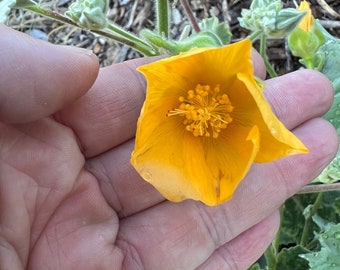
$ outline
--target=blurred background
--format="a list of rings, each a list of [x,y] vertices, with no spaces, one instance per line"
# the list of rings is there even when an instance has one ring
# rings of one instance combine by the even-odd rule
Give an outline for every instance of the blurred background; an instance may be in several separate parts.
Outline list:
[[[8,20],[8,25],[13,28],[52,43],[70,45],[91,49],[99,58],[102,66],[106,66],[129,59],[140,57],[141,55],[128,47],[111,40],[81,29],[51,20],[44,18],[29,11],[25,11],[21,9],[13,9]],[[143,28],[154,29],[154,10],[153,1],[149,0],[111,0],[108,16],[110,20],[117,24],[134,33],[138,33]],[[241,15],[241,10],[250,6],[252,0],[188,0],[191,7],[198,21],[203,18],[214,16],[218,17],[220,21],[229,25],[233,36],[233,41],[247,36],[249,33],[240,27],[237,18]],[[340,1],[334,0],[310,0],[312,11],[315,18],[319,19],[329,32],[335,36],[340,37]],[[278,74],[286,73],[298,69],[300,65],[287,48],[286,39],[272,39],[268,41],[268,57]],[[176,39],[188,23],[185,13],[179,1],[174,0],[170,0],[171,24],[171,36]],[[51,1],[41,1],[40,4],[63,15],[73,0],[53,0]],[[285,7],[296,7],[300,1],[290,0],[288,1],[282,1]]]

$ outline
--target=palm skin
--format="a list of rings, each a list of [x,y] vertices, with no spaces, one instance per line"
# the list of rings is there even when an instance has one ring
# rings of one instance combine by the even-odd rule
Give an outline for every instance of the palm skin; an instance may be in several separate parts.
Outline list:
[[[193,269],[247,269],[263,252],[274,236],[279,224],[278,207],[287,199],[319,173],[335,154],[337,146],[337,135],[330,124],[319,118],[330,106],[333,94],[331,85],[321,73],[310,71],[300,71],[267,81],[265,93],[279,118],[311,149],[309,155],[297,155],[271,163],[254,165],[237,190],[232,200],[216,207],[208,207],[190,200],[175,204],[167,201],[151,186],[139,178],[129,162],[136,122],[144,97],[145,83],[141,75],[134,70],[137,66],[153,59],[139,59],[98,70],[97,58],[87,52],[39,42],[1,25],[0,56],[2,63],[0,69],[0,162],[0,269]],[[256,75],[264,77],[264,68],[255,53]]]

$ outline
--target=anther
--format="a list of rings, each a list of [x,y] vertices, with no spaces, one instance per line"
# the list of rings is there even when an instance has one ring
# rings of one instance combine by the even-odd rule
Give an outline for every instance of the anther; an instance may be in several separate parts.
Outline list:
[[[198,84],[194,90],[189,90],[185,99],[182,95],[178,99],[180,103],[179,107],[168,111],[167,116],[180,116],[185,117],[183,124],[185,125],[185,129],[190,132],[195,136],[209,137],[218,138],[219,134],[222,130],[227,128],[227,126],[232,120],[230,113],[232,112],[233,108],[227,94],[220,94],[220,86],[218,85],[212,88],[208,85],[202,85]]]

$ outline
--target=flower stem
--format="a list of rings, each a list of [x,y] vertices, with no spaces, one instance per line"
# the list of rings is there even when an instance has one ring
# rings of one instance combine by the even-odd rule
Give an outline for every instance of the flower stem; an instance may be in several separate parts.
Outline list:
[[[273,242],[266,250],[264,254],[266,261],[268,269],[275,270],[277,269],[277,256],[276,251],[274,247],[274,246]]]
[[[159,54],[149,45],[147,47],[143,41],[143,43],[134,41],[130,39],[114,33],[110,31],[110,32],[103,30],[89,30],[89,31],[114,40],[121,43],[126,45],[137,51],[141,53],[145,56],[154,56]]]
[[[311,185],[307,185],[302,188],[298,193],[299,194],[305,194],[321,192],[334,191],[340,191],[340,183],[335,183],[331,184],[325,184]]]
[[[252,33],[247,37],[247,38],[251,40],[251,42],[254,42],[262,33],[262,31],[256,31]]]
[[[311,226],[312,220],[312,218],[315,214],[320,205],[322,204],[323,200],[323,192],[320,192],[317,197],[313,205],[307,218],[306,219],[302,233],[300,241],[300,245],[302,246],[306,246],[307,238],[309,234]]]
[[[74,21],[56,12],[46,9],[43,8],[38,5],[33,5],[35,6],[31,6],[23,7],[26,9],[32,11],[45,17],[51,18],[58,21],[74,26],[79,27]]]
[[[143,40],[132,34],[123,29],[113,25],[109,23],[108,29],[109,31],[92,29],[91,32],[96,33],[102,36],[115,40],[132,48],[138,51],[146,56],[152,56],[157,54],[151,46]],[[80,28],[82,28],[74,22],[74,21],[58,13],[41,7],[37,5],[30,6],[24,7],[26,9],[49,18]]]
[[[156,0],[156,19],[158,34],[164,38],[166,38],[166,40],[169,36],[169,10],[168,0]]]
[[[277,270],[278,259],[277,259],[280,242],[280,233],[282,232],[283,220],[284,205],[282,205],[279,210],[280,214],[280,224],[278,229],[276,235],[271,244],[266,250],[264,254],[265,260],[266,258],[267,268],[265,269],[276,270]]]
[[[264,61],[267,72],[271,78],[276,77],[277,77],[277,74],[271,65],[267,57],[266,52],[266,38],[265,34],[262,34],[260,40],[260,53]]]
[[[149,44],[135,35],[125,30],[120,27],[113,24],[108,24],[107,29],[108,29],[114,33],[110,36],[109,37],[127,45],[140,52],[147,56],[155,55],[155,53],[153,49],[150,44]],[[104,34],[108,32],[102,32]],[[114,34],[118,34],[120,36],[118,36]],[[95,32],[94,30],[91,31]],[[116,39],[119,38],[120,40]]]
[[[196,33],[200,32],[200,29],[198,24],[190,7],[187,0],[180,0],[181,3],[187,15],[191,25]]]

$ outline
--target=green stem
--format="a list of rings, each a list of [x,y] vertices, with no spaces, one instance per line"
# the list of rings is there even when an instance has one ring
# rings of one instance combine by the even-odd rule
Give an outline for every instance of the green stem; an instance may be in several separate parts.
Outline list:
[[[315,214],[318,208],[319,208],[323,201],[323,194],[325,193],[320,192],[317,197],[313,205],[307,218],[306,219],[302,233],[300,241],[300,245],[302,246],[306,246],[308,235],[309,235],[312,223],[312,218]]]
[[[262,34],[260,40],[260,53],[264,61],[267,72],[271,78],[276,77],[277,77],[277,74],[271,65],[267,57],[266,52],[266,38],[265,34]]]
[[[130,47],[140,52],[146,56],[152,56],[157,54],[151,46],[147,43],[136,36],[120,28],[113,25],[109,24],[108,29],[110,32],[102,30],[97,30],[93,29],[88,31],[90,31],[117,41]],[[45,9],[37,5],[24,7],[26,9],[32,11],[36,13],[44,16],[76,27],[82,28],[72,20],[60,14],[50,10]]]
[[[144,42],[143,43],[133,41],[127,38],[121,36],[114,33],[102,30],[89,30],[92,32],[100,35],[114,40],[121,43],[126,45],[137,51],[141,53],[145,56],[153,56],[158,55],[158,51],[157,53],[150,45],[146,46]]]
[[[262,31],[258,31],[251,33],[247,38],[251,40],[251,42],[254,42],[262,33]]]
[[[169,37],[169,10],[168,12],[169,7],[168,0],[156,0],[156,19],[158,34],[162,37],[168,39]]]
[[[153,49],[150,44],[149,44],[135,35],[113,24],[108,24],[107,29],[108,29],[114,33],[110,36],[110,37],[118,41],[117,38],[119,38],[121,43],[123,43],[143,53],[143,54],[148,56],[155,55],[155,52],[153,52]],[[94,32],[97,30],[91,30]],[[104,32],[102,33],[106,33],[108,32]],[[116,35],[114,34],[118,34],[118,36]],[[129,42],[129,44],[126,43]]]
[[[149,44],[135,35],[125,30],[120,27],[113,24],[108,24],[107,28],[111,31],[125,38],[135,42],[138,43],[144,44],[145,46],[149,46]]]
[[[272,243],[266,250],[264,254],[266,261],[268,269],[272,270],[276,270],[277,268],[277,256],[276,251]]]
[[[280,222],[278,230],[276,235],[273,241],[272,240],[274,250],[275,250],[276,255],[279,249],[280,241],[280,232],[282,232],[282,228],[283,224],[282,225],[283,219],[284,209],[284,205],[281,205],[280,209],[279,207],[280,218]]]
[[[282,226],[283,218],[284,206],[283,204],[280,208],[280,223],[279,228],[274,239],[273,240],[271,244],[266,250],[264,254],[267,264],[267,268],[271,270],[276,270],[277,268],[277,257],[279,248],[280,240],[280,234]]]
[[[74,21],[60,14],[53,11],[49,10],[43,8],[38,5],[33,5],[35,6],[29,6],[23,7],[26,9],[32,11],[45,17],[51,18],[58,21],[71,25],[77,27],[79,27]]]

